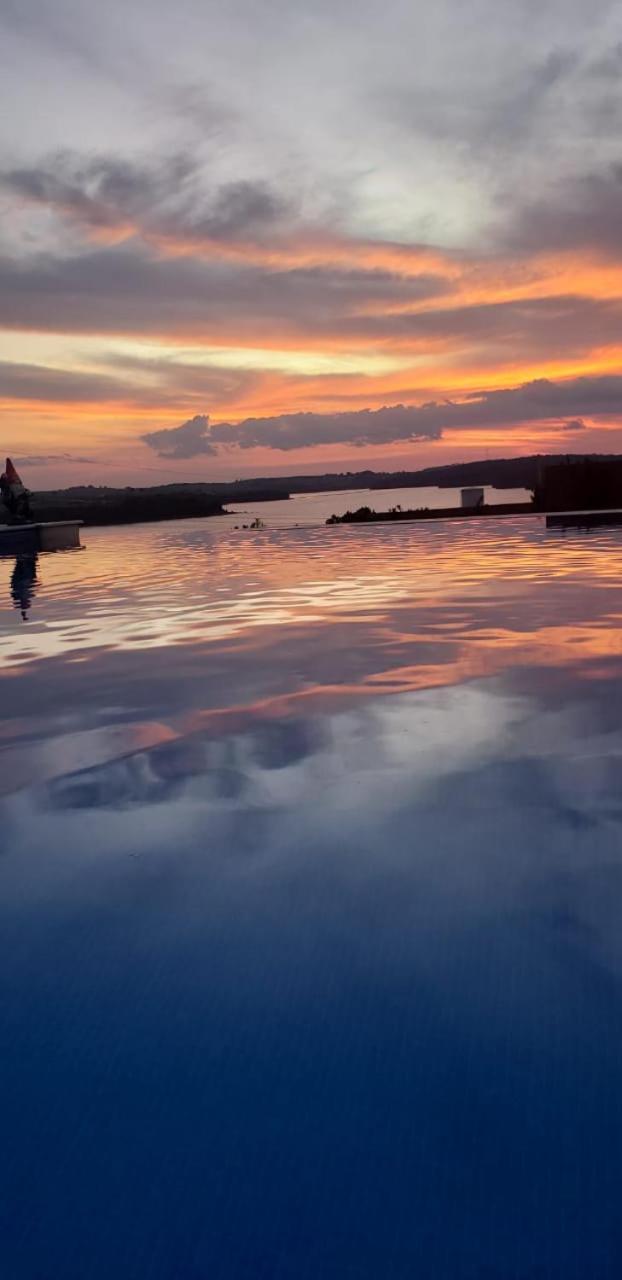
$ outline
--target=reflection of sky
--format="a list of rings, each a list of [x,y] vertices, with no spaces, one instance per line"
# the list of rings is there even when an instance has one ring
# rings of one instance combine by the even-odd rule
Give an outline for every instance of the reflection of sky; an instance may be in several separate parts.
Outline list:
[[[0,1223],[10,1279],[136,1277],[159,1280],[235,1277],[486,1280],[613,1280],[620,1272],[622,997],[621,894],[622,668],[616,574],[620,534],[550,538],[535,521],[516,527],[373,530],[261,535],[241,541],[188,527],[90,533],[84,556],[43,556],[28,634],[7,604],[3,621],[1,947],[2,1094],[5,1106]],[[157,599],[168,619],[165,644],[158,629]]]

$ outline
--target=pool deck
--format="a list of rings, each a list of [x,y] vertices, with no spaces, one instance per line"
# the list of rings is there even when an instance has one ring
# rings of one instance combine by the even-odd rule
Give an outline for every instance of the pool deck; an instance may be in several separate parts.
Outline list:
[[[546,528],[591,528],[603,526],[622,525],[622,509],[613,509],[611,510],[588,510],[569,512],[557,512],[546,515]]]
[[[38,522],[26,524],[0,525],[0,555],[26,554],[41,551],[51,551],[80,548],[80,529],[83,521]]]

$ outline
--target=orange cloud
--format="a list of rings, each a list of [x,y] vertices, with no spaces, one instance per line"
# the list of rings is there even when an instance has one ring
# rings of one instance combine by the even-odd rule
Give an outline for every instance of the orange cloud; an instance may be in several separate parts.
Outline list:
[[[622,264],[591,248],[552,253],[478,255],[325,233],[311,228],[223,238],[151,225],[148,217],[95,218],[80,228],[91,247],[80,257],[4,268],[5,325],[17,336],[18,357],[0,371],[0,404],[11,441],[36,453],[50,443],[103,451],[110,442],[126,441],[134,449],[136,437],[202,413],[233,423],[301,412],[335,414],[397,404],[454,401],[482,391],[491,394],[546,378],[553,382],[620,374],[622,367]],[[544,420],[468,427],[468,447],[497,448],[512,438],[536,448],[558,429]],[[59,335],[66,350],[37,364],[28,357],[31,344],[44,335]],[[70,194],[56,211],[70,217],[75,197]],[[602,419],[602,430],[617,430],[615,416]],[[449,424],[439,449],[456,438]],[[88,356],[80,356],[80,340],[89,338]],[[117,340],[117,357],[109,355],[110,338]],[[328,459],[332,445],[317,447]],[[149,353],[135,356],[137,342]]]

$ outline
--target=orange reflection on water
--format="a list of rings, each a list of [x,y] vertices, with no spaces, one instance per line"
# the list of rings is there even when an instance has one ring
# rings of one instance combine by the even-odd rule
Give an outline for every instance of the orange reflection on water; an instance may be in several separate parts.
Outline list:
[[[585,536],[547,533],[538,518],[477,524],[462,522],[356,528],[285,530],[244,533],[217,521],[85,531],[85,553],[41,558],[39,590],[30,622],[25,626],[6,608],[0,640],[0,661],[4,670],[59,655],[74,663],[95,650],[182,649],[186,646],[262,648],[261,633],[293,631],[314,635],[324,654],[338,644],[336,626],[357,629],[360,644],[379,661],[362,683],[397,683],[412,688],[449,679],[464,679],[525,660],[557,664],[581,656],[606,657],[619,649],[619,614],[614,610],[620,537],[616,530]],[[347,657],[339,651],[337,681],[348,680]],[[404,663],[405,649],[425,645],[427,651]]]
[[[618,580],[622,530],[600,530],[590,535],[547,533],[539,517],[499,521],[436,521],[414,524],[235,532],[231,521],[197,521],[84,531],[84,553],[39,556],[37,592],[26,623],[9,597],[12,561],[5,561],[5,607],[0,614],[0,672],[3,688],[0,748],[5,763],[4,790],[23,786],[31,775],[50,778],[160,747],[195,734],[218,738],[244,733],[250,723],[307,720],[318,713],[384,699],[397,708],[402,694],[416,694],[402,731],[410,736],[420,707],[426,735],[429,725],[421,693],[452,687],[452,699],[488,677],[503,680],[510,714],[515,682],[550,683],[556,670],[574,687],[591,676],[616,673],[622,651],[622,624]],[[493,715],[498,699],[490,696],[480,714]],[[466,731],[457,711],[455,733]]]

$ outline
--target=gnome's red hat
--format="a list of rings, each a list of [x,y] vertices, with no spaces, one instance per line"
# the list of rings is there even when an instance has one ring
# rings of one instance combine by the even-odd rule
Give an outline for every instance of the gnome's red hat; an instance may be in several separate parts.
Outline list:
[[[5,474],[9,484],[21,484],[20,478],[10,458],[6,458]]]

